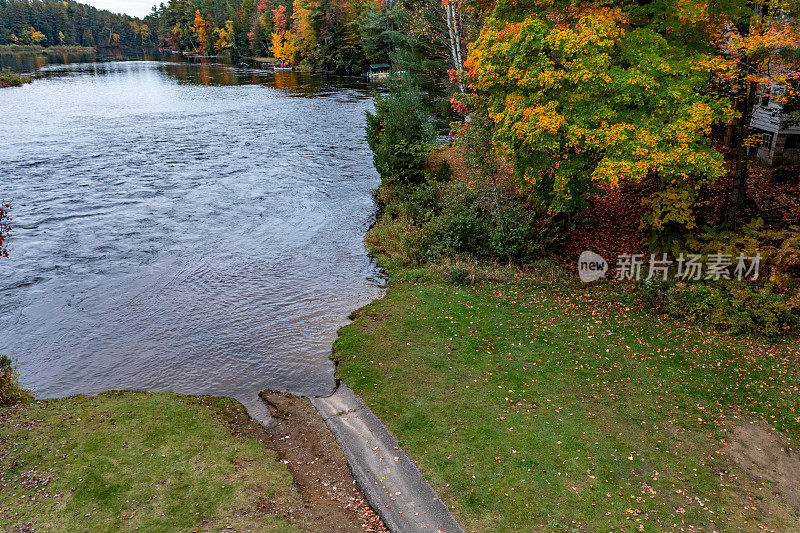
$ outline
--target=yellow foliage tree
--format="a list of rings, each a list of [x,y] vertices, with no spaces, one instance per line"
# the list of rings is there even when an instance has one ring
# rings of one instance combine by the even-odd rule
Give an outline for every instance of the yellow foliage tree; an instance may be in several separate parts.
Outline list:
[[[277,9],[273,10],[274,30],[272,33],[272,56],[284,62],[293,62],[295,58],[296,54],[295,42],[287,28],[288,24],[288,20],[285,6],[281,5]]]
[[[216,51],[220,51],[235,47],[234,36],[235,31],[234,28],[234,24],[232,20],[227,20],[224,27],[216,29],[215,32],[218,38],[215,44]]]
[[[294,22],[294,28],[289,37],[293,42],[293,47],[295,55],[313,60],[316,54],[318,46],[317,34],[312,25],[312,21],[311,17],[312,11],[318,4],[318,2],[312,1],[294,0],[292,19]]]
[[[37,30],[32,26],[30,28],[30,42],[33,44],[38,45],[42,43],[42,42],[46,40],[46,36],[41,32]]]
[[[710,147],[709,136],[713,124],[728,119],[732,114],[725,102],[700,93],[697,88],[706,86],[710,75],[709,69],[698,67],[709,55],[677,48],[650,27],[633,27],[626,13],[618,9],[596,6],[573,13],[567,12],[554,22],[554,15],[533,11],[514,15],[498,10],[489,17],[476,44],[471,48],[466,67],[494,125],[494,143],[512,164],[520,185],[552,212],[571,211],[586,206],[587,195],[601,185],[614,185],[621,179],[637,181],[657,176],[665,186],[684,189],[721,177],[725,172],[721,154]]]
[[[149,40],[152,35],[152,32],[147,24],[142,24],[139,28],[139,33],[141,40],[143,44],[147,41]]]

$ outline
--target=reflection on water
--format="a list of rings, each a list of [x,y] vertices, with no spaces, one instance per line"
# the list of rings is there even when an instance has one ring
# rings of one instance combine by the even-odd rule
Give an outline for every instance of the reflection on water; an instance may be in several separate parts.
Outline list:
[[[83,62],[94,61],[96,58],[94,53],[68,53],[70,52],[56,53],[20,52],[9,53],[0,52],[0,69],[7,68],[18,73],[30,73],[35,72],[49,65],[59,65]]]
[[[269,387],[322,395],[333,387],[333,367],[327,358],[335,332],[350,311],[380,295],[382,278],[364,252],[362,238],[375,213],[371,192],[378,182],[363,132],[364,112],[371,106],[367,88],[358,79],[328,78],[289,72],[274,74],[258,68],[235,68],[207,62],[126,61],[44,65],[33,84],[4,90],[0,110],[5,123],[0,132],[0,198],[12,201],[14,220],[10,259],[0,261],[0,352],[17,359],[23,383],[43,397],[124,388],[233,395],[247,402],[262,388]]]
[[[48,52],[0,53],[0,68],[8,68],[19,73],[32,74],[37,78],[48,78],[86,74],[99,75],[118,73],[131,73],[137,70],[136,62],[141,62],[147,70],[158,69],[165,75],[175,79],[179,83],[208,86],[265,85],[299,96],[312,96],[342,89],[358,89],[369,91],[375,89],[358,77],[324,76],[294,71],[275,71],[256,62],[233,64],[221,58],[190,58],[180,54],[141,52],[117,52],[113,54],[104,51],[100,53]]]
[[[18,73],[34,73],[50,65],[63,65],[75,63],[98,61],[98,53],[90,51],[73,52],[63,51],[53,51],[47,50],[38,52],[10,52],[0,51],[0,68],[7,68]],[[129,57],[122,57],[120,52],[117,60],[130,59],[157,59],[153,57],[147,57],[143,54],[139,54]],[[110,60],[115,58],[104,53],[99,55],[100,58]]]

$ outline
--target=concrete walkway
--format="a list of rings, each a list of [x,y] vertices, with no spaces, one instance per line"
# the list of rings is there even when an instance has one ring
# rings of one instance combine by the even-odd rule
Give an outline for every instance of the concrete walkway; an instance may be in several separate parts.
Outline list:
[[[446,533],[464,533],[447,508],[424,479],[416,466],[399,446],[397,442],[384,425],[354,392],[344,384],[340,384],[332,396],[325,398],[312,398],[311,402],[320,414],[344,451],[353,474],[372,506],[381,517],[388,528],[395,533],[439,532]]]

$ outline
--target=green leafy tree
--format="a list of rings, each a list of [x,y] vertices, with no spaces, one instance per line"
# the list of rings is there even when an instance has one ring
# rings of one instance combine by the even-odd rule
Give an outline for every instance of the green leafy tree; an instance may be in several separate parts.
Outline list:
[[[368,60],[375,63],[390,62],[391,54],[404,37],[396,28],[398,21],[402,16],[402,11],[398,9],[379,9],[376,5],[365,9],[357,23],[361,46]]]

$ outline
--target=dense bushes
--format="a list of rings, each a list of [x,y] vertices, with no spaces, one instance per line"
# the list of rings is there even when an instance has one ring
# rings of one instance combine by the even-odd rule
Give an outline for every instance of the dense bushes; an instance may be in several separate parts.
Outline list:
[[[789,293],[800,290],[800,227],[795,226],[787,229],[768,229],[762,219],[756,219],[736,231],[725,226],[715,227],[707,226],[696,236],[691,236],[686,240],[684,248],[695,253],[707,254],[721,252],[735,256],[741,252],[751,256],[758,252],[762,257],[762,269],[759,276],[770,281],[778,292]]]
[[[797,328],[800,321],[800,314],[797,309],[791,309],[785,296],[773,292],[770,286],[758,287],[735,281],[729,281],[716,285],[694,285],[670,291],[667,311],[674,317],[694,317],[716,327],[736,333],[757,333],[767,336],[772,336],[789,332]]]
[[[701,254],[705,257],[718,252],[736,257],[740,253],[750,256],[761,254],[761,265],[758,280],[723,280],[712,283],[708,281],[688,284],[647,281],[640,284],[639,293],[649,307],[680,318],[692,318],[735,333],[757,333],[768,337],[800,330],[800,232],[798,228],[780,229],[767,229],[762,219],[756,219],[737,231],[724,227],[707,227],[685,238],[679,251]]]
[[[10,359],[6,356],[0,354],[0,407],[22,402],[29,401],[31,397],[28,391],[20,386],[18,382],[18,375],[14,368]]]
[[[532,260],[544,253],[566,235],[563,225],[551,217],[525,207],[515,189],[501,191],[495,180],[465,181],[462,176],[454,180],[447,159],[431,156],[436,152],[431,118],[420,90],[400,82],[394,82],[388,95],[375,97],[375,114],[367,113],[367,137],[374,154],[375,166],[383,178],[375,197],[382,213],[380,218],[365,238],[369,249],[386,268],[397,271],[452,262],[456,257],[468,264],[476,260],[485,261],[519,262]],[[461,267],[444,269],[449,273],[444,277],[460,283],[472,278]],[[481,166],[470,159],[467,164],[477,168]]]
[[[734,280],[728,280],[714,284],[681,284],[649,280],[641,283],[639,293],[648,307],[678,318],[695,319],[733,333],[756,333],[766,336],[773,336],[794,331],[800,326],[800,310],[792,299],[784,295],[776,293],[771,285],[761,287]]]
[[[512,203],[498,207],[489,201],[490,194],[484,187],[466,184],[456,180],[442,182],[427,176],[419,184],[399,185],[384,182],[376,195],[382,212],[378,222],[368,233],[366,241],[371,253],[390,269],[411,268],[443,261],[458,256],[470,257],[475,259],[519,262],[531,260],[545,253],[563,238],[564,228],[552,218],[540,215]],[[434,172],[430,169],[426,169],[428,175]]]
[[[460,183],[450,184],[442,196],[442,209],[441,214],[429,223],[427,229],[432,245],[428,255],[430,259],[445,255],[449,252],[455,254],[471,254],[479,257],[487,255],[490,230],[489,225],[490,214],[480,203],[479,192]]]

